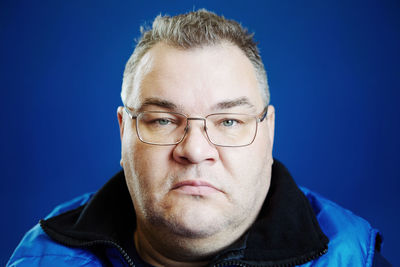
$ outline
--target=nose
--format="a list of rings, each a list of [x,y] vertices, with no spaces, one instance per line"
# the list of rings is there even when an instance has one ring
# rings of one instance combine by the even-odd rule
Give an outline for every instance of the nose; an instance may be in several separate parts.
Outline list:
[[[174,160],[180,163],[185,164],[198,164],[203,162],[207,162],[211,163],[215,162],[218,158],[218,151],[216,147],[209,140],[206,134],[205,129],[205,121],[202,119],[192,119],[188,121],[188,127],[186,135],[183,141],[176,145],[173,151],[173,156]]]

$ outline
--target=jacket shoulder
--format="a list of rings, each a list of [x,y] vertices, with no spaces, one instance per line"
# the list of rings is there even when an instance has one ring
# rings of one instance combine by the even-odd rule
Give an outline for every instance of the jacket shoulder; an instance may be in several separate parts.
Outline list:
[[[381,238],[378,230],[374,229],[366,220],[356,215],[352,212],[325,198],[305,188],[301,189],[309,201],[316,215],[318,221],[323,232],[327,235],[330,240],[328,247],[328,253],[319,259],[327,264],[321,266],[329,266],[329,262],[335,259],[334,262],[349,263],[354,263],[358,262],[361,266],[372,266],[373,262],[375,248],[380,248],[380,242]]]
[[[41,228],[39,224],[36,224],[33,228],[26,233],[12,255],[6,266],[88,266],[101,266],[95,256],[89,252],[82,249],[69,247],[64,246],[53,241],[47,235]],[[85,204],[91,197],[93,193],[88,193],[61,204],[54,208],[46,218],[52,217],[69,210],[74,209]]]

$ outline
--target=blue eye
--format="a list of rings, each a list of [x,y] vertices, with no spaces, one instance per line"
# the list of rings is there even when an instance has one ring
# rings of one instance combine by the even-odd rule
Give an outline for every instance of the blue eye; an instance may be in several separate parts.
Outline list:
[[[158,119],[157,122],[158,124],[163,125],[168,125],[170,122],[170,120],[166,119]]]
[[[226,120],[225,120],[222,122],[223,126],[227,126],[228,128],[228,126],[232,126],[236,124],[236,121],[232,119],[228,119]]]

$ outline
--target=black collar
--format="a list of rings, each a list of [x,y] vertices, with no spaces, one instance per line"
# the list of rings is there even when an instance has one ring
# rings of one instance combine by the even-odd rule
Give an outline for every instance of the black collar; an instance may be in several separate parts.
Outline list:
[[[329,241],[320,228],[312,208],[307,199],[292,179],[287,169],[275,159],[272,169],[271,185],[268,194],[261,211],[256,221],[247,233],[238,241],[215,257],[214,262],[219,262],[228,260],[239,260],[248,264],[261,263],[267,266],[274,264],[299,264],[304,263],[325,253]],[[125,244],[126,238],[133,237],[133,233],[136,227],[135,211],[126,185],[123,170],[106,183],[91,199],[86,205],[40,222],[43,229],[48,235],[56,241],[69,246],[80,247],[90,247],[90,244],[101,244],[101,240],[110,241],[114,244]]]

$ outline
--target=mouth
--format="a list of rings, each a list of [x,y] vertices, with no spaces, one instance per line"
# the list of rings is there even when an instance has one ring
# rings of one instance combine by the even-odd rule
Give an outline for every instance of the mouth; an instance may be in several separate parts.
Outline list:
[[[199,180],[187,180],[175,184],[172,188],[172,191],[183,194],[197,196],[205,196],[221,192],[221,190],[220,190],[211,184],[207,182]]]

